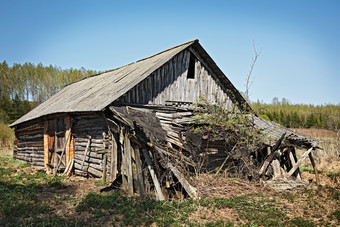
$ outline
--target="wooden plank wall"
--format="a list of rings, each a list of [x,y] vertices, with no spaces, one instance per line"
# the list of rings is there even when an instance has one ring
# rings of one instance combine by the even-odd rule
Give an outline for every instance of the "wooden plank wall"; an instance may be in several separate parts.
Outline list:
[[[15,158],[19,160],[25,161],[30,164],[34,167],[43,168],[44,166],[44,144],[43,140],[44,130],[44,124],[42,121],[36,123],[20,127],[15,130],[16,140],[17,138],[15,149],[14,147]]]
[[[123,103],[132,104],[142,104],[165,105],[167,101],[174,102],[188,102],[195,103],[199,101],[200,95],[213,103],[214,99],[213,93],[217,93],[217,97],[221,100],[227,100],[225,106],[228,109],[232,108],[232,103],[227,94],[217,82],[212,75],[201,62],[195,59],[195,75],[194,79],[187,78],[188,71],[191,52],[187,50],[181,52],[152,74],[116,101]]]
[[[103,173],[103,168],[105,165],[107,172],[107,176],[110,177],[111,161],[111,153],[107,152],[112,148],[112,139],[108,137],[107,132],[107,126],[104,118],[99,115],[94,114],[92,115],[84,115],[75,117],[74,120],[75,124],[73,126],[74,145],[75,175],[87,175],[89,174],[98,177],[102,177]],[[107,157],[105,160],[104,157],[105,153],[107,153]],[[88,145],[88,150],[85,149]],[[104,165],[104,159],[106,162]],[[80,167],[83,165],[83,168]]]

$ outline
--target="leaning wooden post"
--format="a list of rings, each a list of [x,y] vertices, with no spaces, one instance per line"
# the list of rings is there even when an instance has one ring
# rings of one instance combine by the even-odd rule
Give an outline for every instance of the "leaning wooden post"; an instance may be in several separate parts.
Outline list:
[[[117,143],[114,134],[111,134],[112,143],[111,152],[111,164],[110,168],[111,178],[112,183],[116,178],[117,170]]]
[[[298,162],[295,163],[292,168],[288,173],[288,175],[290,175],[291,176],[299,167],[303,161],[311,152],[314,148],[315,147],[312,147],[306,151],[300,158],[298,161]]]
[[[54,162],[53,171],[53,175],[55,176],[57,175],[58,163],[57,147],[57,142],[58,142],[56,131],[54,134]],[[61,158],[60,159],[61,161]]]
[[[157,200],[163,200],[165,199],[163,194],[157,177],[153,167],[152,162],[146,149],[142,149],[143,153],[144,156],[150,172],[151,177],[154,183],[155,188],[157,197],[156,196]]]
[[[88,136],[88,140],[85,151],[84,150],[84,154],[80,169],[81,170],[83,170],[83,168],[87,154],[90,148],[91,138],[91,136]]]
[[[167,165],[168,165],[168,167],[176,177],[178,179],[182,186],[191,198],[197,198],[197,189],[191,185],[190,184],[186,179],[184,175],[174,166],[169,162]]]
[[[121,168],[122,182],[122,186],[123,190],[127,190],[127,180],[126,175],[127,177],[126,159],[126,154],[124,136],[123,132],[123,128],[121,128],[119,136],[120,148],[122,159]]]
[[[126,154],[127,173],[128,179],[128,195],[131,196],[133,195],[133,184],[132,169],[132,165],[131,160],[132,162],[131,155],[130,143],[127,132],[126,134],[125,132],[124,143],[124,147]]]
[[[102,183],[104,184],[106,182],[107,170],[107,154],[104,154],[103,161],[103,168]]]
[[[47,130],[48,132],[48,121],[46,121],[48,120],[44,121],[44,136],[43,134],[44,142],[44,167],[47,173],[50,174],[51,172],[49,165],[48,167],[49,161],[48,161],[49,159],[49,146],[48,144],[49,140],[49,136]]]
[[[293,153],[293,152],[290,148],[287,152],[289,153],[289,158],[291,162],[291,164],[293,167],[296,163]],[[299,169],[297,169],[296,172],[296,178],[299,180],[301,180],[301,177]]]
[[[309,157],[314,170],[316,180],[316,184],[319,184],[320,181],[319,178],[318,170],[317,169],[316,164],[313,157],[311,151],[308,155]]]
[[[138,147],[135,147],[134,149],[136,165],[137,179],[137,184],[138,182],[140,196],[143,198],[145,193],[143,181],[142,170],[142,163],[140,157],[140,152]]]

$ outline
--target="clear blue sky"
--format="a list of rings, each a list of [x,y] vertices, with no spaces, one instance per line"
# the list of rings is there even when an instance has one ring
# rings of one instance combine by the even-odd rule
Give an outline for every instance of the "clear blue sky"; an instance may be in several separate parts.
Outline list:
[[[0,0],[0,62],[6,60],[7,64],[30,62],[56,65],[64,69],[74,67],[104,71],[118,67],[151,55],[171,47],[193,39],[199,39],[201,44],[239,90],[244,91],[246,76],[249,70],[253,55],[253,41],[255,42],[257,50],[261,52],[253,73],[255,80],[251,90],[251,100],[269,102],[275,97],[286,98],[292,103],[317,104],[340,104],[340,0],[290,0],[280,1],[268,0],[192,1],[178,0],[164,1],[84,1],[59,0],[55,1],[43,0]]]

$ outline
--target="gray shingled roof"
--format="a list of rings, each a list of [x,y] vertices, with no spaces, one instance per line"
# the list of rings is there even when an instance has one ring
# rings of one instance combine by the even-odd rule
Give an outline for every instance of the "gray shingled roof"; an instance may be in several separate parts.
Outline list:
[[[232,98],[235,103],[244,104],[249,107],[242,96],[227,78],[212,59],[198,42],[198,40],[193,40],[169,49],[152,56],[107,72],[89,77],[66,86],[64,88],[34,109],[10,125],[12,127],[22,123],[28,121],[51,114],[61,113],[101,111],[104,108],[123,95],[176,55],[185,49],[190,47],[194,49],[208,66],[208,67],[217,78],[225,90],[233,92]]]
[[[65,87],[57,93],[28,113],[13,123],[11,127],[29,120],[56,113],[77,112],[100,111],[129,90],[135,86],[177,54],[195,42],[195,40],[180,45],[139,61],[118,68],[104,73],[92,76],[71,84]]]
[[[269,121],[253,115],[250,117],[253,121],[256,127],[260,129],[266,137],[268,145],[273,145],[284,133],[286,139],[285,141],[296,146],[307,148],[313,147],[317,147],[319,141],[316,140],[303,135],[284,127],[277,123]]]

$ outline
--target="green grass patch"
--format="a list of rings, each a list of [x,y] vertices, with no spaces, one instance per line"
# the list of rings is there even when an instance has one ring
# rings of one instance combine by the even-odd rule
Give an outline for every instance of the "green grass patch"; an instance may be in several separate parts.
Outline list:
[[[186,223],[188,217],[193,211],[196,206],[193,206],[194,200],[166,201],[159,201],[149,200],[141,201],[126,197],[115,191],[113,192],[101,194],[94,192],[89,193],[81,202],[76,209],[77,212],[83,212],[87,211],[91,213],[95,219],[106,215],[107,214],[118,214],[123,216],[122,221],[124,225],[131,225],[135,226],[144,224],[149,225],[155,222],[163,227],[175,223],[179,223],[183,224]]]

